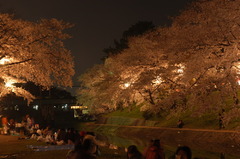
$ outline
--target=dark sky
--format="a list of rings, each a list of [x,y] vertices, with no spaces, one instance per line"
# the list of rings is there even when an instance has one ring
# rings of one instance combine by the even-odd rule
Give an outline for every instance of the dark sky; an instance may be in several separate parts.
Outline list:
[[[93,66],[93,65],[101,62],[101,58],[104,56],[103,49],[113,44],[113,40],[115,39],[119,40],[123,32],[131,26],[139,21],[151,21],[157,26],[167,22],[167,17],[176,14],[178,10],[183,8],[189,0],[0,0],[0,9],[3,11],[13,13],[19,18],[27,20],[36,21],[42,18],[54,18],[75,24],[75,27],[70,30],[70,32],[73,38],[67,41],[66,44],[67,48],[71,50],[74,57],[76,74],[73,80],[75,86],[79,85],[76,78],[87,69]]]

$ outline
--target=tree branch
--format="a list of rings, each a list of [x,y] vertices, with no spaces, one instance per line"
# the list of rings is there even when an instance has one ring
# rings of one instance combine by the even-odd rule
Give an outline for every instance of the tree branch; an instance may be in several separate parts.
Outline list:
[[[32,60],[34,58],[29,58],[31,59],[27,59],[22,61],[17,62],[9,63],[2,65],[0,65],[0,67],[2,67],[14,65],[24,63]]]

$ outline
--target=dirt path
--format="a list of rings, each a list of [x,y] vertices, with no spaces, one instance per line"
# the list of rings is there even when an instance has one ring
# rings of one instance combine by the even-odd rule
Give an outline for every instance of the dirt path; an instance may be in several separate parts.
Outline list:
[[[18,140],[18,136],[2,135],[0,135],[0,142],[3,143],[8,142],[17,141]]]
[[[14,152],[10,150],[10,148],[14,148],[16,144],[17,145],[19,143],[18,136],[2,135],[0,135],[0,159],[11,159],[16,158],[19,154],[20,152],[18,151]]]
[[[145,126],[128,126],[122,125],[106,124],[95,124],[93,125],[105,126],[103,125],[108,126],[119,126],[123,127],[136,128],[153,129],[166,130],[175,130],[180,131],[178,130],[185,131],[191,131],[195,132],[193,131],[200,132],[212,132],[227,133],[240,133],[240,131],[236,130],[227,130],[223,129],[219,130],[205,129],[200,129],[184,128],[175,128],[161,127]]]

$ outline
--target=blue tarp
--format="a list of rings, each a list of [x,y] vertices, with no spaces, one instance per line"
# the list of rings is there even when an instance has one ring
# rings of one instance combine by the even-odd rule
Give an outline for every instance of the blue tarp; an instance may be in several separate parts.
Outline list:
[[[35,151],[45,151],[60,150],[69,150],[74,149],[74,145],[53,145],[41,146],[37,146],[30,145],[26,146],[34,150]]]

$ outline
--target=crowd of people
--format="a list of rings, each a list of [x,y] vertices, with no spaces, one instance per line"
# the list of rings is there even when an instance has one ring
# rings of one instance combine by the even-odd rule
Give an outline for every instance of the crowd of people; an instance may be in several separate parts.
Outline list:
[[[57,130],[54,129],[49,126],[45,127],[47,128],[41,129],[39,128],[34,130],[28,137],[29,137],[32,139],[34,139],[40,142],[44,142],[50,145],[73,145],[77,148],[80,145],[87,139],[88,139],[94,142],[94,144],[99,145],[103,145],[102,142],[96,140],[95,138],[95,134],[92,132],[79,131],[74,129],[75,128],[66,128],[68,129],[61,128]]]
[[[75,143],[74,150],[70,150],[67,155],[65,159],[95,159],[101,154],[99,151],[99,146],[106,146],[105,143],[101,143],[100,141],[96,140],[96,136],[95,135],[91,133],[87,133],[83,138],[83,140],[79,140]],[[162,147],[161,143],[159,139],[153,139],[155,140],[150,140],[150,141],[147,147],[141,153],[138,149],[136,145],[130,145],[126,150],[126,158],[129,159],[166,159],[163,146]],[[181,146],[179,147],[178,147],[175,153],[167,159],[193,159],[192,158],[192,154],[191,149],[187,146]],[[198,158],[193,158],[196,159]]]
[[[96,135],[92,132],[87,132],[83,137],[83,139],[81,140],[79,140],[75,143],[74,150],[70,150],[67,155],[66,158],[69,159],[96,159],[100,154],[99,146],[105,146],[105,143],[100,141],[96,139]]]
[[[164,149],[163,148],[161,144],[159,139],[155,139],[157,140],[151,140],[148,146],[144,149],[144,150],[142,154],[135,145],[130,145],[127,149],[127,159],[165,159]],[[181,146],[179,147],[178,147],[175,153],[167,159],[192,159],[192,154],[191,149],[187,146]],[[198,158],[193,158],[196,159]]]
[[[92,132],[78,131],[73,128],[61,129],[56,130],[49,126],[42,128],[37,124],[35,123],[34,119],[27,115],[22,118],[21,123],[17,123],[12,119],[8,120],[6,116],[2,116],[2,125],[4,134],[12,134],[17,133],[21,134],[26,138],[30,139],[34,139],[41,142],[44,142],[50,145],[71,145],[75,148],[69,151],[66,156],[66,159],[96,159],[101,153],[99,147],[102,146],[106,146],[106,143],[100,141],[96,139],[96,135]],[[166,159],[165,156],[163,147],[159,139],[150,140],[150,141],[147,147],[141,152],[138,149],[136,145],[130,145],[126,150],[126,159]],[[190,148],[186,146],[180,146],[172,156],[167,159],[192,159],[192,153]],[[184,124],[182,120],[179,120],[177,124],[177,128],[182,128]]]
[[[3,116],[1,117],[2,123],[2,129],[1,134],[5,134],[5,135],[9,134],[14,135],[19,135],[19,134],[23,135],[27,135],[33,131],[33,130],[38,128],[39,124],[35,124],[34,118],[27,114],[26,116],[23,116],[21,122],[18,122],[11,118],[9,120],[7,116]]]

